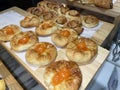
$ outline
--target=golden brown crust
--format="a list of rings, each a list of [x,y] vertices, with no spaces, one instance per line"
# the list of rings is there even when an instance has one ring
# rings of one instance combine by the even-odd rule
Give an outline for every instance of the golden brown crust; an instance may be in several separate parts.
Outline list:
[[[92,15],[85,15],[84,17],[83,15],[82,22],[83,26],[90,28],[97,26],[99,23],[99,19],[96,17]]]
[[[94,5],[95,5],[102,8],[109,9],[113,8],[113,5],[112,0],[94,0]]]
[[[96,56],[98,51],[98,47],[96,43],[92,40],[88,38],[80,37],[82,38],[77,39],[74,41],[69,43],[66,48],[66,54],[69,59],[76,62],[80,65],[88,63]]]
[[[37,43],[28,49],[25,56],[26,57],[26,61],[30,64],[34,66],[41,66],[39,67],[45,66],[49,64],[53,61],[54,61],[57,55],[57,51],[56,47],[52,44],[48,42],[40,42],[38,43]]]
[[[11,38],[16,34],[21,32],[21,30],[19,26],[11,24],[12,25],[8,25],[4,27],[0,30],[0,41],[10,41]]]
[[[23,19],[20,21],[20,25],[25,28],[35,27],[38,26],[39,22],[40,24],[40,18],[34,15],[29,15],[27,16]]]
[[[38,25],[38,28],[37,26],[35,30],[38,35],[43,36],[47,36],[52,34],[52,32],[53,34],[56,29],[57,31],[57,26],[55,22],[51,20],[47,20],[49,21],[44,21]]]
[[[64,47],[70,42],[76,39],[78,36],[76,32],[77,31],[72,30],[74,29],[68,28],[62,28],[57,30],[52,34],[51,39],[58,47]]]
[[[80,35],[83,31],[83,29],[81,21],[75,20],[71,20],[67,22],[64,26],[64,27],[68,27],[73,29]]]
[[[69,10],[68,12],[67,10],[66,17],[70,19],[68,20],[76,20],[81,21],[80,14],[81,13],[76,10]]]
[[[66,14],[69,10],[70,9],[66,6],[62,6],[64,5],[60,6],[60,7],[57,11],[59,15],[66,15]]]
[[[16,51],[22,51],[27,49],[33,45],[37,42],[38,42],[38,38],[36,34],[32,31],[28,31],[26,32],[22,32],[15,35],[10,41],[11,48]]]
[[[82,81],[82,75],[80,70],[78,66],[75,62],[62,60],[61,60],[54,62],[48,66],[45,70],[44,77],[45,84],[47,85],[49,90],[78,90],[80,88]],[[59,74],[58,77],[57,79],[58,83],[56,84],[53,83],[55,82],[57,82],[53,80],[55,76],[55,75]],[[68,75],[67,70],[69,73],[68,77],[67,75],[66,77],[67,78],[61,77],[63,76],[59,75],[63,73],[64,74],[64,77],[66,75],[65,73],[67,73]],[[61,82],[60,79],[63,79]],[[62,72],[60,71],[64,71]],[[64,72],[66,72],[64,73],[63,72]]]
[[[58,26],[63,27],[65,23],[67,23],[68,20],[66,19],[68,18],[63,15],[61,15],[57,17],[56,20],[55,20]]]
[[[42,17],[44,21],[49,20],[54,20],[58,17],[58,13],[55,11],[49,11],[44,13],[43,13]]]

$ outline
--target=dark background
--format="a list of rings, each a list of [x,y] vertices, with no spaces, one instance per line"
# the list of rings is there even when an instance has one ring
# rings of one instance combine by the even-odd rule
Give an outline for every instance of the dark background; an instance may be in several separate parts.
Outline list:
[[[40,0],[0,0],[0,11],[4,10],[11,7],[16,6],[25,10],[30,7],[35,6],[36,6],[37,2],[42,1]]]

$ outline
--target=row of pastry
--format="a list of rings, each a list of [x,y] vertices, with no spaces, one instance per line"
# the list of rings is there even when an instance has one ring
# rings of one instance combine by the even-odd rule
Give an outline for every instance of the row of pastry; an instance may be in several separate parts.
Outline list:
[[[32,7],[28,8],[28,10],[27,11],[37,16],[42,20],[44,21],[48,20],[52,20],[58,25],[61,27],[67,27],[74,28],[74,30],[75,30],[79,33],[77,34],[81,34],[83,31],[83,26],[88,27],[86,28],[91,28],[97,26],[99,23],[99,19],[96,17],[92,15],[83,15],[77,10],[71,9],[67,7],[69,6],[62,4],[60,4],[56,2],[52,2],[48,0],[42,0],[44,1],[40,1],[37,5],[36,7]]]

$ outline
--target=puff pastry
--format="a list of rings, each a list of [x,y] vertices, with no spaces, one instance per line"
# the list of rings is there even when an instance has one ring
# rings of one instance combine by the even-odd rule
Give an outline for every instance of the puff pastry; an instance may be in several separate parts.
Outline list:
[[[64,47],[70,42],[76,39],[78,36],[76,32],[77,31],[72,30],[74,29],[68,28],[61,28],[57,30],[52,34],[51,39],[53,43],[59,47]]]
[[[38,38],[36,34],[32,31],[28,31],[24,32],[21,32],[15,35],[14,36],[10,41],[11,50],[12,49],[16,51],[23,51],[27,49],[33,45],[38,42]]]
[[[113,5],[112,0],[94,0],[94,5],[95,5],[102,8],[109,9],[113,8]]]
[[[90,63],[97,54],[98,50],[98,47],[96,43],[92,40],[88,38],[81,37],[69,43],[66,48],[66,55],[70,61],[71,60],[74,61],[80,65],[88,63]]]
[[[44,77],[45,84],[47,85],[49,90],[79,90],[80,87],[82,82],[82,74],[80,69],[79,68],[79,67],[75,62],[71,61],[60,60],[55,62],[54,62],[49,65],[45,70]]]
[[[37,26],[35,30],[36,33],[41,36],[47,36],[52,34],[52,32],[53,34],[56,29],[57,31],[57,26],[55,22],[52,20],[47,20],[49,21],[44,21]]]
[[[99,23],[99,19],[96,17],[92,15],[87,15],[83,16],[82,22],[83,26],[88,27],[86,28],[91,28],[97,26]]]
[[[13,24],[9,24],[11,25],[8,25],[4,27],[1,29],[0,30],[0,41],[10,41],[11,38],[16,34],[17,34],[21,32],[21,28],[18,26]]]
[[[25,56],[26,57],[26,61],[30,64],[34,66],[38,66],[41,67],[45,66],[49,64],[55,60],[57,55],[57,51],[56,47],[52,44],[48,42],[39,42],[37,43],[28,49]]]
[[[27,16],[23,19],[20,21],[20,25],[25,28],[35,27],[38,26],[39,22],[40,24],[40,20],[39,17],[38,17],[34,15],[29,15]]]

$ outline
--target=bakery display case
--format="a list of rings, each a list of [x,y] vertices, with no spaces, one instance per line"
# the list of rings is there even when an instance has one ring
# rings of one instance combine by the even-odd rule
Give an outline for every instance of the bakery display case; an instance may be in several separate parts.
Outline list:
[[[57,50],[56,59],[54,58],[50,64],[55,62],[54,60],[58,61],[65,60],[69,61],[68,57],[66,54],[66,48],[63,46],[66,46],[70,44],[68,42],[67,45],[65,40],[65,45],[63,45],[64,43],[63,37],[62,40],[59,35],[56,35],[56,38],[52,39],[51,39],[50,35],[56,34],[58,33],[53,30],[57,28],[56,27],[58,24],[57,31],[60,31],[62,27],[63,33],[61,31],[60,35],[64,36],[66,41],[66,36],[69,42],[68,36],[71,34],[72,30],[70,31],[66,29],[66,26],[68,26],[73,29],[76,29],[72,34],[76,36],[76,32],[79,38],[83,37],[88,38],[94,41],[95,42],[90,42],[88,39],[88,45],[92,45],[96,44],[97,46],[95,52],[92,52],[94,47],[94,45],[92,49],[86,44],[87,40],[80,40],[79,45],[78,44],[74,42],[76,46],[75,47],[73,43],[68,46],[67,49],[69,49],[69,47],[80,49],[80,52],[85,53],[83,52],[84,50],[87,54],[86,55],[89,55],[88,58],[91,58],[90,61],[79,65],[79,69],[81,70],[82,76],[82,82],[80,85],[79,90],[85,90],[93,78],[99,70],[104,62],[105,62],[110,52],[110,51],[103,47],[107,47],[107,46],[113,38],[115,34],[117,31],[118,25],[117,27],[118,22],[116,21],[117,19],[111,23],[100,19],[93,15],[93,16],[88,14],[88,18],[87,15],[81,13],[80,8],[85,9],[87,8],[84,8],[80,7],[79,3],[75,1],[71,1],[63,0],[57,2],[57,4],[68,9],[63,9],[63,11],[60,11],[61,7],[57,6],[53,3],[52,5],[48,3],[48,8],[46,5],[44,8],[44,3],[38,2],[37,6],[28,8],[26,11],[17,7],[12,7],[1,12],[0,11],[1,22],[0,20],[0,25],[1,31],[6,26],[11,24],[15,24],[21,28],[21,32],[27,32],[31,31],[35,32],[39,42],[49,42],[55,45],[55,46]],[[47,46],[39,45],[31,51],[30,55],[26,55],[26,53],[28,48],[26,50],[26,45],[24,50],[20,51],[15,50],[11,45],[15,43],[16,43],[10,36],[10,43],[9,40],[5,42],[1,40],[1,44],[16,60],[18,62],[31,74],[34,79],[46,89],[48,89],[48,87],[46,83],[45,84],[44,76],[47,64],[49,67],[48,63],[44,65],[43,64],[45,63],[42,63],[43,67],[38,65],[39,62],[36,61],[37,65],[34,66],[32,58],[29,64],[27,60],[26,61],[26,56],[28,57],[33,55],[34,56],[32,52],[37,52],[39,55],[45,51]],[[18,43],[22,44],[26,44],[30,39],[31,36],[26,36],[19,40]],[[108,15],[114,17],[115,15],[119,18],[119,14],[118,17],[117,14],[109,15],[109,14],[105,12],[101,14]],[[59,36],[61,42],[56,44],[55,39]],[[9,34],[13,34],[13,30],[12,32],[9,28],[5,31]],[[67,73],[69,73],[69,71],[64,70],[60,72],[65,73],[67,72],[66,76],[72,75]],[[30,24],[25,25],[27,21],[32,21],[33,24],[28,23]],[[77,20],[78,23],[76,24],[76,21],[72,22],[69,22],[69,20],[75,20],[73,19]],[[48,31],[47,35],[44,29],[49,27]],[[89,24],[89,22],[97,22],[93,25]],[[42,28],[42,34],[37,32]],[[56,15],[63,15],[62,18],[58,16]],[[77,29],[81,31],[77,32],[76,26],[78,26]],[[40,18],[40,22],[36,24],[36,23]],[[74,56],[74,52],[71,56],[70,54],[69,57]],[[58,77],[63,77],[59,74],[58,72]],[[57,25],[53,27],[55,28],[52,28],[51,29],[52,25]],[[48,55],[51,55],[50,52],[47,52]],[[85,19],[84,23],[80,20],[84,20]],[[39,6],[43,4],[43,7]],[[76,54],[76,59],[78,59],[77,56]],[[91,8],[95,6],[90,6]],[[77,16],[75,18],[74,15],[76,15]],[[71,37],[69,37],[73,39],[75,38]],[[63,17],[67,16],[64,19]],[[85,18],[87,17],[88,21]],[[34,27],[33,23],[34,24],[36,25]],[[83,58],[85,55],[83,55],[82,60]],[[57,12],[56,14],[56,10],[58,10]],[[44,14],[42,13],[44,10]],[[31,16],[35,16],[31,18]],[[86,22],[88,22],[87,26]],[[64,32],[63,28],[65,28]],[[67,6],[68,4],[69,8]],[[51,56],[48,57],[51,58]],[[101,12],[96,12],[99,13]],[[114,12],[109,12],[112,13]],[[49,23],[47,22],[50,21]]]

